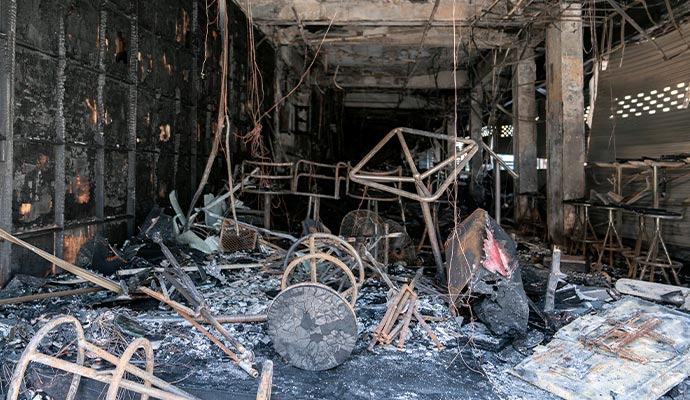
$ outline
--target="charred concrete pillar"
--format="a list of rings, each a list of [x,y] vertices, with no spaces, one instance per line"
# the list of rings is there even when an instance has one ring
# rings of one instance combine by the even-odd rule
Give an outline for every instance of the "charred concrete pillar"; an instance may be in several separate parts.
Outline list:
[[[513,140],[514,165],[520,177],[515,188],[516,195],[520,193],[533,192],[538,191],[537,166],[537,133],[536,120],[537,112],[535,92],[536,68],[533,49],[529,47],[522,55],[522,59],[513,67],[513,125],[514,129]],[[516,220],[520,222],[527,211],[527,203],[528,199],[523,196],[515,196],[516,202]]]
[[[12,198],[13,176],[13,113],[15,53],[16,15],[16,0],[2,0],[0,4],[0,228],[12,232]],[[0,244],[0,288],[9,280],[11,272],[11,244],[3,240]]]
[[[576,217],[574,211],[569,207],[564,209],[563,200],[582,198],[585,193],[585,180],[584,119],[582,37],[581,3],[560,1],[560,20],[552,24],[547,30],[546,38],[547,88],[546,123],[548,164],[547,169],[547,221],[551,239],[557,244],[562,244],[567,232],[571,229]]]

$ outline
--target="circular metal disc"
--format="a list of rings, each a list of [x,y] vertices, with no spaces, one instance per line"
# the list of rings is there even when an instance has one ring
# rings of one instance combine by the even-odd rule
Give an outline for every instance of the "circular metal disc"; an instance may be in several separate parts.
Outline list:
[[[275,298],[268,311],[268,333],[272,340],[275,350],[289,363],[301,369],[317,371],[333,368],[345,361],[353,351],[357,338],[358,329],[356,317],[348,302],[331,288],[316,283],[303,283],[288,287]]]

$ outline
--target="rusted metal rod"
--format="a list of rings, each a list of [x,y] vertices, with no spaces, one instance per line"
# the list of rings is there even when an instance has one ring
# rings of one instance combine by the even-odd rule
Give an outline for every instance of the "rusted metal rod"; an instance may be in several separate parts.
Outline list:
[[[14,304],[48,298],[59,297],[80,294],[91,293],[106,290],[105,288],[97,287],[91,287],[87,288],[84,288],[53,292],[30,295],[12,298],[4,299],[0,299],[0,305]]]
[[[190,303],[197,308],[198,312],[194,313],[185,312],[180,314],[191,323],[204,334],[209,333],[201,325],[192,320],[191,315],[199,315],[208,322],[236,349],[239,354],[232,353],[236,356],[235,363],[253,377],[258,377],[258,372],[252,366],[254,359],[253,353],[247,349],[224,328],[215,318],[206,305],[203,297],[197,290],[193,283],[181,268],[177,260],[169,249],[163,242],[159,234],[153,234],[153,241],[158,244],[167,260],[170,262],[170,266],[166,267],[163,272],[165,279],[177,289],[186,299]],[[220,348],[227,353],[226,349],[222,347]],[[180,312],[179,307],[175,310]],[[214,343],[218,344],[218,342],[214,340]]]
[[[122,293],[122,289],[119,284],[109,279],[99,275],[93,272],[79,267],[57,257],[51,254],[17,238],[4,230],[0,229],[0,238],[4,239],[14,244],[18,245],[27,249],[44,259],[73,274],[83,278],[99,286],[116,293]]]
[[[652,43],[661,54],[664,60],[668,60],[668,57],[661,46],[656,42],[654,38],[650,37],[648,33],[643,29],[640,26],[620,5],[616,0],[607,0],[609,4],[613,7],[615,11],[619,14],[634,28],[646,39]]]

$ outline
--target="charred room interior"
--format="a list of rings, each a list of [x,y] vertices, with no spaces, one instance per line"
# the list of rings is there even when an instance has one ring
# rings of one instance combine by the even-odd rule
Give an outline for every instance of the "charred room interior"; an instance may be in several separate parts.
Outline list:
[[[0,0],[0,397],[8,399],[459,399],[690,399],[690,15],[690,1],[681,0]]]

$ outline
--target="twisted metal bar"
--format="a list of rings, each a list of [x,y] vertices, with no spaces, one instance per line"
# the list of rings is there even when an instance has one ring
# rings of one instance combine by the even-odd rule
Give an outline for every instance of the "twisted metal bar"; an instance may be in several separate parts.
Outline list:
[[[78,320],[71,316],[60,316],[50,321],[39,330],[31,340],[21,356],[13,373],[7,397],[8,400],[17,400],[28,365],[32,362],[41,364],[74,374],[65,400],[72,400],[76,398],[77,391],[82,377],[86,377],[103,383],[110,386],[106,400],[116,400],[118,390],[123,389],[135,392],[141,395],[141,400],[146,400],[150,397],[166,400],[197,400],[199,399],[181,390],[153,375],[154,360],[152,347],[147,339],[140,338],[131,343],[120,358],[86,341],[83,329]],[[77,338],[77,358],[75,363],[63,360],[40,353],[37,349],[43,339],[59,325],[72,324]],[[83,365],[86,350],[116,366],[114,372],[106,374]],[[129,363],[130,358],[140,349],[144,349],[146,356],[146,372]],[[123,378],[125,371],[143,380],[144,384],[137,383]]]
[[[85,355],[85,350],[81,343],[85,342],[85,338],[83,328],[77,319],[68,315],[51,320],[39,330],[31,340],[22,355],[16,366],[12,376],[7,398],[9,400],[16,400],[19,395],[21,384],[28,366],[31,361],[35,361],[36,356],[41,354],[36,350],[44,337],[51,331],[58,326],[66,324],[72,324],[77,338],[77,356],[76,365],[83,366]],[[74,400],[81,379],[81,375],[75,373],[71,381],[66,400]]]
[[[153,375],[154,361],[153,348],[148,340],[144,338],[138,338],[129,345],[124,352],[119,361],[114,372],[112,373],[113,379],[110,384],[106,399],[107,400],[116,400],[121,383],[128,364],[133,355],[142,348],[145,352],[145,356],[146,370],[149,374]],[[144,386],[151,388],[152,386],[151,381],[144,379]],[[148,400],[149,395],[145,393],[141,395],[141,400]]]

